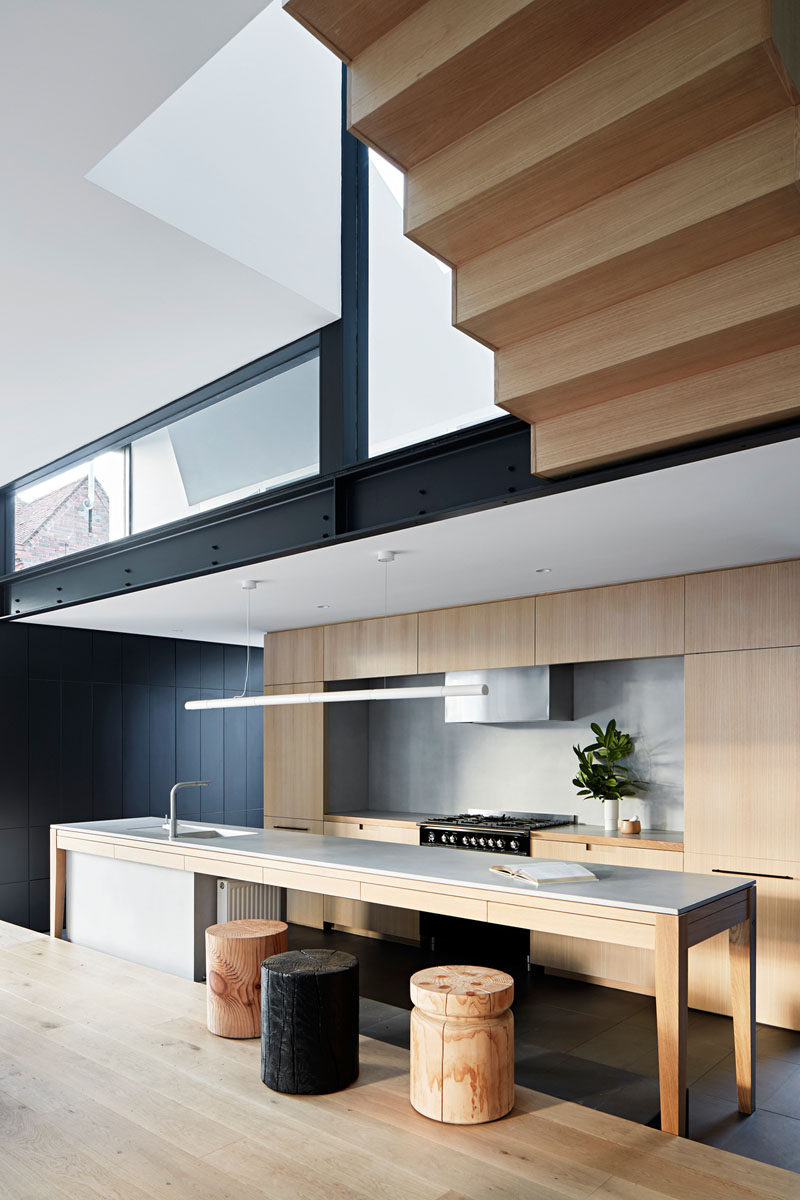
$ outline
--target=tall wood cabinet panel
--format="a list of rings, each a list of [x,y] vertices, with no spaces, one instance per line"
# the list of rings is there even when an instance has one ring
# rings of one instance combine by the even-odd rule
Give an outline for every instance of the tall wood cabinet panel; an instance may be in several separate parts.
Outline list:
[[[416,674],[418,667],[417,647],[418,633],[418,617],[416,613],[324,626],[324,679],[328,681]]]
[[[323,679],[323,627],[309,627],[268,633],[264,639],[264,685],[270,685],[319,681]]]
[[[687,871],[706,874],[715,871],[722,881],[725,870],[753,875],[756,880],[757,941],[757,984],[756,1017],[759,1022],[796,1030],[800,1030],[800,863],[796,862],[685,853],[685,867]],[[730,1015],[730,984],[727,934],[721,934],[689,950],[689,1004],[693,1007]]]
[[[540,664],[681,655],[684,651],[684,580],[680,577],[630,583],[540,596],[536,598],[536,662]]]
[[[685,659],[685,847],[687,852],[734,856],[745,860],[800,859],[800,647],[690,655]]]
[[[686,576],[686,653],[800,645],[800,559]]]
[[[605,983],[622,985],[627,989],[654,994],[654,955],[649,951],[551,934],[531,933],[531,960],[538,965]],[[534,857],[585,863],[588,867],[593,863],[682,871],[684,856],[680,851],[647,850],[638,847],[612,846],[532,839],[532,853]]]
[[[419,673],[424,674],[460,670],[484,669],[533,665],[535,660],[535,602],[533,596],[509,600],[423,612],[419,613]]]
[[[324,904],[325,896],[287,888],[286,918],[290,923],[322,929],[324,920]],[[265,828],[310,833],[319,835],[323,834],[323,822],[316,820],[305,820],[295,817],[272,817],[266,816],[264,823]]]
[[[266,817],[295,818],[299,820],[322,821],[324,813],[325,783],[325,706],[315,704],[264,707],[264,804]],[[323,683],[303,684],[266,687],[264,693],[322,691]]]

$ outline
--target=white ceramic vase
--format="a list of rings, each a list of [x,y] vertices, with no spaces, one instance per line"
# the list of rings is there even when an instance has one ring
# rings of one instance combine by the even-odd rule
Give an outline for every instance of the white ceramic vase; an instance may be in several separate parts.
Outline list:
[[[607,832],[617,832],[619,824],[619,800],[606,798],[603,802],[604,812],[604,827]]]

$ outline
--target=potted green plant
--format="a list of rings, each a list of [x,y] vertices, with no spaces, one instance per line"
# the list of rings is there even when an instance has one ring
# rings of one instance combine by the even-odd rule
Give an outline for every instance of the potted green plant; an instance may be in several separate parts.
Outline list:
[[[616,719],[611,719],[605,730],[593,722],[590,727],[597,741],[586,747],[574,746],[573,750],[578,759],[579,767],[573,783],[579,790],[577,795],[594,797],[604,802],[604,828],[609,831],[618,829],[620,798],[632,796],[646,788],[646,783],[633,777],[631,768],[620,765],[621,761],[630,757],[635,749],[631,735],[617,730]]]

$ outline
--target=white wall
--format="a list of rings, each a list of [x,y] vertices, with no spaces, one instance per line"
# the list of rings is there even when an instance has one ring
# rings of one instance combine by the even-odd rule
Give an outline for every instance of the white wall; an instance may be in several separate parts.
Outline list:
[[[369,381],[370,453],[374,455],[505,414],[493,404],[493,353],[451,326],[451,270],[403,236],[402,173],[371,151],[369,173],[370,268],[369,273]]]

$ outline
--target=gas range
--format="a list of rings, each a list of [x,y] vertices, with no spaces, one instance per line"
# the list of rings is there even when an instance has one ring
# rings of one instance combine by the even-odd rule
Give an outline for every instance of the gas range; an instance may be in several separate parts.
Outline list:
[[[572,824],[576,821],[575,815],[508,812],[470,812],[448,817],[433,816],[420,824],[420,844],[471,850],[480,852],[530,856],[529,833],[533,830]]]

